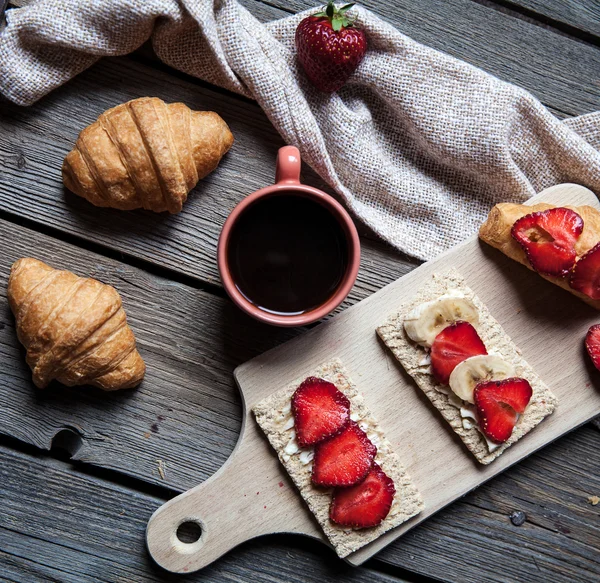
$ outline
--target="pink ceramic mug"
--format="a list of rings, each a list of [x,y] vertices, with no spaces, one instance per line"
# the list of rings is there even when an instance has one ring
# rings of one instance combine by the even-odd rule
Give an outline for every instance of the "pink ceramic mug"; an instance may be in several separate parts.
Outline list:
[[[238,307],[256,319],[277,326],[300,326],[315,322],[330,313],[346,298],[356,279],[360,263],[360,244],[357,231],[351,218],[342,206],[329,195],[317,189],[300,183],[301,158],[298,149],[292,146],[286,146],[279,149],[276,168],[276,183],[250,194],[234,208],[224,224],[218,243],[217,258],[220,275],[226,291]],[[324,207],[338,222],[345,237],[347,248],[347,260],[345,272],[333,294],[322,304],[300,314],[280,314],[264,310],[253,303],[241,293],[233,278],[228,259],[228,253],[232,230],[239,218],[248,208],[259,200],[278,193],[287,193],[308,198]]]

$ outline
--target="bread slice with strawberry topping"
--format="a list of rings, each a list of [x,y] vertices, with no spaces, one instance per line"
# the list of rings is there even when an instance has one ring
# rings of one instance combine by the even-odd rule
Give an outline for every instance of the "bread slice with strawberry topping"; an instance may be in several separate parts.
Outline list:
[[[252,407],[256,420],[327,537],[340,557],[344,557],[377,538],[387,531],[407,521],[424,509],[422,498],[389,442],[339,360],[335,359],[309,372],[307,379],[298,379]],[[315,384],[314,379],[319,379],[321,384],[330,382],[350,403],[350,419],[337,434],[320,439],[312,446],[300,447],[292,402],[300,387]],[[321,397],[321,391],[309,392],[302,390],[299,396],[314,398],[315,404]],[[334,410],[340,399],[337,395],[329,404]],[[339,485],[330,488],[324,484]]]
[[[570,292],[595,308],[600,310],[600,252],[587,261],[585,265],[578,265],[587,253],[600,244],[600,211],[588,205],[559,207],[545,203],[530,205],[507,203],[500,203],[493,207],[487,219],[480,227],[479,234],[480,239],[499,250],[510,258],[537,272],[540,276]],[[580,272],[574,283],[573,276],[578,270]]]
[[[455,269],[446,273],[433,275],[428,284],[418,291],[414,299],[400,307],[377,331],[379,336],[479,462],[489,464],[554,411],[557,404],[556,398],[523,357],[520,351]],[[438,306],[440,298],[447,298],[446,303],[459,301],[470,306],[469,310],[461,309],[461,316],[470,318],[468,325],[453,322],[451,310],[445,309],[446,318],[445,327],[436,318],[438,329],[437,336],[428,346],[414,340],[413,330],[420,326],[414,322],[415,314],[429,315],[430,309],[422,306]],[[436,356],[433,349],[440,334],[443,346],[449,336],[448,347]],[[443,366],[435,365],[438,372],[434,375],[434,362],[441,359]],[[527,393],[524,383],[531,387],[531,395]],[[410,325],[407,330],[404,323],[408,321]],[[529,398],[524,408],[522,402]],[[425,334],[417,333],[419,339]]]

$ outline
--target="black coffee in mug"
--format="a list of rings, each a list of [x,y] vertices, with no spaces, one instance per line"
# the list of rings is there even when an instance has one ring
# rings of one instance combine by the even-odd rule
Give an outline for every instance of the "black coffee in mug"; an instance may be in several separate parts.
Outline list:
[[[230,272],[236,287],[247,300],[262,310],[276,314],[289,315],[305,313],[321,305],[331,297],[340,285],[348,267],[348,242],[341,225],[328,209],[312,199],[293,192],[282,191],[258,200],[245,209],[232,229],[228,246],[228,260]]]

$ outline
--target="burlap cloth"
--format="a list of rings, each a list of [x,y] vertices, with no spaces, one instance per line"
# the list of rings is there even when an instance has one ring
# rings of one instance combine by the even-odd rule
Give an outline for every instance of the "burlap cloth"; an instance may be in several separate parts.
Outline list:
[[[357,7],[358,24],[366,30],[370,49],[356,73],[339,93],[327,96],[314,90],[295,63],[294,30],[305,13],[263,25],[234,0],[39,0],[28,7],[8,11],[8,25],[0,35],[0,93],[17,104],[29,105],[94,63],[100,56],[128,54],[151,37],[156,53],[167,65],[257,100],[286,142],[299,146],[304,159],[339,193],[354,214],[397,249],[426,260],[474,233],[492,205],[501,201],[524,201],[539,190],[560,182],[575,182],[600,192],[600,111],[561,122],[529,93],[456,59],[415,42],[368,11]]]

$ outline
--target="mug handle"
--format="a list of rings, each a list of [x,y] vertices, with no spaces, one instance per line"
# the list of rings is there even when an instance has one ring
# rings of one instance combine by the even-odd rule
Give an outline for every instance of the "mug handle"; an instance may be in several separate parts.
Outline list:
[[[277,184],[300,184],[301,157],[298,148],[291,146],[285,146],[279,149],[276,165],[276,173],[275,180]]]

